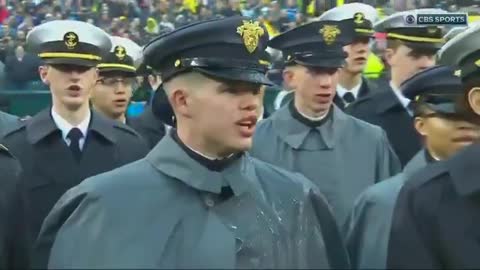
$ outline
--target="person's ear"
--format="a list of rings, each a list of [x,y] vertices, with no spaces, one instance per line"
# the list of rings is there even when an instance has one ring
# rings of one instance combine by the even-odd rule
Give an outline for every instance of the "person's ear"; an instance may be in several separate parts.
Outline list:
[[[45,85],[50,85],[49,78],[48,80],[49,67],[45,65],[40,65],[42,66],[39,66],[38,70],[40,77],[40,78]]]
[[[414,122],[414,126],[416,130],[421,136],[426,137],[428,134],[426,127],[426,123],[424,118],[420,117],[415,117]]]
[[[391,48],[387,48],[384,53],[385,59],[385,60],[389,66],[393,66],[391,65],[394,64],[395,56],[395,50]]]
[[[283,81],[284,85],[288,90],[292,90],[297,88],[296,77],[295,71],[292,69],[286,68],[282,73]]]
[[[185,89],[177,88],[179,89],[173,89],[173,91],[171,91],[171,95],[169,97],[169,101],[174,111],[183,116],[189,118],[192,116],[192,112],[191,107],[189,101],[190,93]],[[170,92],[165,93],[168,95],[169,93]]]
[[[480,116],[480,87],[475,87],[471,89],[470,88],[468,95],[468,101],[469,105],[474,113]]]

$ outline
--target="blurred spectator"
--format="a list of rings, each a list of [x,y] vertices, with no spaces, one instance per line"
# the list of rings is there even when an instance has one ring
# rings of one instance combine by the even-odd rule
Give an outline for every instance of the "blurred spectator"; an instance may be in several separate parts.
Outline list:
[[[36,57],[22,52],[25,42],[25,38],[32,27],[45,22],[58,19],[72,19],[86,21],[99,27],[111,34],[130,38],[139,44],[143,45],[160,34],[199,20],[205,20],[221,16],[224,17],[241,15],[260,20],[264,22],[268,32],[272,36],[309,21],[336,2],[335,0],[166,0],[6,0],[0,0],[0,62],[4,63],[9,80],[22,81],[22,76],[18,76],[21,69],[28,70],[33,63],[38,63]],[[373,4],[383,9],[387,15],[394,7],[411,9],[420,6],[440,6],[462,11],[465,5],[478,5],[479,1],[465,0],[344,0],[345,3],[356,1]],[[25,80],[37,79],[36,68],[34,66],[35,76],[24,76]]]
[[[33,55],[26,53],[23,46],[20,45],[15,48],[14,54],[6,57],[5,64],[5,76],[8,81],[12,84],[12,87],[23,88],[27,82],[34,80],[38,80],[38,74],[37,70],[40,63],[39,58]]]
[[[225,17],[228,17],[237,15],[241,15],[239,4],[238,0],[229,0],[231,1],[225,0],[217,0],[216,2],[215,13]]]
[[[33,27],[34,26],[33,22],[33,18],[32,15],[28,14],[27,13],[22,22],[22,23],[19,24],[17,28],[17,31],[21,31],[26,32],[30,31]]]
[[[18,46],[25,47],[26,41],[26,31],[20,30],[18,30],[16,34],[16,40],[15,45]]]
[[[7,6],[4,4],[0,4],[0,24],[3,24],[6,19],[10,16],[9,13]]]
[[[268,12],[268,16],[267,19],[270,23],[276,29],[281,32],[283,32],[289,29],[289,23],[288,14],[286,10],[282,10],[279,3],[280,2],[274,1],[270,3],[270,8]]]
[[[259,16],[261,5],[258,0],[247,0],[246,4],[245,5],[242,9],[242,15],[248,17],[254,18]]]
[[[168,14],[164,14],[161,18],[161,22],[159,24],[159,31],[161,32],[166,31],[170,31],[174,30],[175,27],[174,24],[169,21],[169,17]]]

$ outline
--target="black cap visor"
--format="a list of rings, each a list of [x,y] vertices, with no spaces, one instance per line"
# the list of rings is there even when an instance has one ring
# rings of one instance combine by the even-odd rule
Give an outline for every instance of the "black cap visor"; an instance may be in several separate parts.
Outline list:
[[[456,106],[457,105],[453,102],[449,103],[445,103],[437,104],[427,103],[428,107],[432,109],[434,111],[443,114],[457,114]]]
[[[58,65],[60,64],[65,65],[72,65],[86,67],[96,67],[99,63],[99,61],[82,59],[72,58],[44,58],[42,59],[45,64]]]
[[[183,59],[179,59],[175,61],[175,65],[168,68],[165,68],[161,75],[163,80],[166,81],[176,75],[191,70],[195,70],[204,74],[228,80],[242,81],[267,85],[272,85],[274,84],[265,76],[268,69],[268,64],[260,60],[257,62],[232,59],[228,61],[224,59],[192,58],[185,58]]]
[[[100,69],[99,70],[99,74],[103,76],[111,76],[130,77],[135,77],[138,75],[130,70],[129,70],[110,68],[102,68]]]
[[[266,77],[265,73],[254,70],[231,68],[233,69],[217,68],[196,68],[192,69],[202,73],[214,77],[227,80],[247,82],[256,84],[260,84],[270,86],[275,85]]]
[[[107,68],[99,68],[99,71],[101,74],[106,73],[119,73],[126,77],[133,77],[137,76],[137,74],[134,70],[133,72],[131,69],[120,68],[111,67]]]
[[[334,50],[326,50],[319,52],[304,52],[291,54],[287,54],[286,59],[286,65],[293,64],[297,64],[308,67],[331,68],[340,68],[344,66],[345,60],[348,55],[343,49],[342,47],[338,47]]]
[[[419,98],[420,102],[426,104],[431,109],[436,112],[443,114],[460,114],[460,108],[459,103],[462,96],[460,92],[455,94],[447,94],[429,95]]]
[[[345,63],[345,59],[343,58],[332,58],[316,57],[312,57],[310,58],[303,59],[299,60],[299,59],[294,60],[295,63],[306,67],[323,68],[339,68],[343,67]]]

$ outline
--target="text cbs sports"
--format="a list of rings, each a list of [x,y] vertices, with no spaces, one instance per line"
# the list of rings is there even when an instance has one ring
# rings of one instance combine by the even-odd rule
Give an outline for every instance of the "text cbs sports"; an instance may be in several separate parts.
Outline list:
[[[411,14],[404,16],[405,23],[409,25],[468,25],[468,15],[461,13],[453,13],[449,14],[447,13],[445,14]]]

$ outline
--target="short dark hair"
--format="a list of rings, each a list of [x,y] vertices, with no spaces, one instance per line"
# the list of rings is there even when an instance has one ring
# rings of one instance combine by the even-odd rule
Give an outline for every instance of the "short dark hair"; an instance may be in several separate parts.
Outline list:
[[[395,39],[387,39],[386,47],[390,49],[396,50],[400,45],[403,45],[403,42],[399,40]]]

